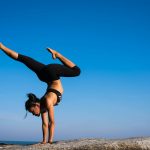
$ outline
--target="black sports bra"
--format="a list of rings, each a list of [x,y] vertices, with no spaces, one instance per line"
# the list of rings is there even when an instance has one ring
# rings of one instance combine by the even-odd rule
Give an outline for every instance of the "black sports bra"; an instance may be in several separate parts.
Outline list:
[[[49,93],[47,92],[52,92],[56,94],[57,96],[57,102],[54,106],[58,105],[62,98],[62,94],[58,91],[55,89],[50,88],[48,89],[47,90],[45,94]],[[45,103],[45,95],[41,98],[40,102],[41,112],[43,113],[47,111]]]

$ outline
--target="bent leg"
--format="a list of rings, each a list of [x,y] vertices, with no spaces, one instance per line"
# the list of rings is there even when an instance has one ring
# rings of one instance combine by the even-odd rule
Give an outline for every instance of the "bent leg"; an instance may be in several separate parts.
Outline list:
[[[58,58],[64,65],[55,65],[51,68],[55,69],[51,72],[56,72],[57,76],[58,77],[62,76],[63,77],[72,77],[80,75],[81,70],[79,70],[81,69],[77,66],[71,61],[65,57],[61,54],[54,50],[50,48],[47,48],[47,50],[51,53],[52,53],[53,60],[54,59]]]
[[[53,59],[54,59],[58,58],[64,65],[70,67],[71,68],[75,66],[75,64],[71,61],[65,57],[61,54],[54,50],[50,48],[47,48],[47,49],[51,54],[52,52]]]
[[[57,58],[66,66],[72,68],[76,65],[71,61],[65,57],[61,54],[59,53]]]
[[[51,65],[47,65],[47,74],[50,76],[54,77],[55,79],[59,79],[59,77],[74,77],[79,75],[80,73],[80,68],[76,66],[75,66],[71,68],[68,67],[64,65],[60,64],[49,64]]]
[[[70,68],[64,65],[64,67],[62,64],[61,70],[62,70],[60,74],[60,76],[65,77],[72,77],[79,76],[81,71],[80,72],[80,68],[77,66],[73,66],[75,67]]]

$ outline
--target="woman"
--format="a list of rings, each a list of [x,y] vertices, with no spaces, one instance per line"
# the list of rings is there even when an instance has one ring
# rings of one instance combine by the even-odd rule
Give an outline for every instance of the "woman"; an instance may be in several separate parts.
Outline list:
[[[47,143],[47,137],[49,132],[48,143],[52,144],[53,140],[55,124],[54,117],[54,106],[58,105],[62,97],[63,89],[61,82],[60,77],[71,77],[78,76],[80,73],[80,68],[78,67],[72,62],[56,51],[51,49],[52,48],[47,48],[47,49],[52,55],[53,59],[59,58],[58,59],[64,64],[53,64],[45,65],[27,56],[22,55],[8,48],[1,43],[0,44],[0,49],[10,57],[16,60],[21,62],[34,72],[35,72],[39,79],[42,81],[47,83],[47,89],[44,95],[41,99],[39,99],[33,94],[32,93],[28,94],[28,98],[30,98],[26,101],[25,106],[26,110],[36,116],[40,116],[41,113],[42,122],[43,140],[41,143],[43,144]],[[48,113],[48,118],[47,116]]]

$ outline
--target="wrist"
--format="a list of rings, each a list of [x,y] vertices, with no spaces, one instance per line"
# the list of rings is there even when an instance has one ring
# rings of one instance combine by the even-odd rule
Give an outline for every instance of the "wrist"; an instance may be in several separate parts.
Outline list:
[[[41,143],[42,144],[46,144],[47,142],[43,140]]]
[[[52,144],[54,142],[50,140],[50,141],[47,142],[50,144]]]
[[[44,139],[43,138],[43,142],[46,142],[48,140]]]

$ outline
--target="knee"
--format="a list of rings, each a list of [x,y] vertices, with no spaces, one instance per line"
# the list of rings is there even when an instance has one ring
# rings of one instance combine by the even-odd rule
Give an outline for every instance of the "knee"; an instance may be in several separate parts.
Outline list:
[[[80,68],[76,66],[75,70],[76,74],[76,76],[79,76],[81,73],[81,69]]]
[[[48,127],[52,127],[50,126],[53,125],[55,126],[55,121],[54,120],[50,120],[49,125],[48,123]]]
[[[81,70],[79,69],[78,68],[77,75],[78,77],[81,73]]]
[[[45,122],[43,122],[42,126],[46,128],[50,127],[49,126],[49,124]]]

